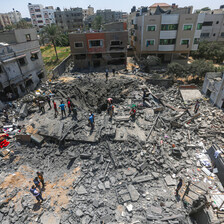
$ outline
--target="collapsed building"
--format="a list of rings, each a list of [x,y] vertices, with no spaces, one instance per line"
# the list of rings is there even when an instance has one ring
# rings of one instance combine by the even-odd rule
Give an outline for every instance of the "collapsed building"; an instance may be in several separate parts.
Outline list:
[[[4,32],[0,33],[0,84],[1,98],[6,97],[7,93],[11,93],[13,96],[13,98],[23,95],[29,91],[29,90],[33,90],[44,76],[44,66],[40,49],[39,41],[37,37],[36,29],[17,29],[12,31]]]
[[[82,33],[76,33],[74,32],[69,34],[69,40],[70,44],[71,52],[74,62],[74,67],[77,69],[96,70],[108,68],[115,66],[119,66],[120,69],[125,68],[126,64],[127,56],[127,45],[128,33],[124,30],[124,26],[119,26],[119,25],[115,28],[117,29],[113,28],[113,31],[109,31]],[[107,26],[109,27],[112,29],[113,26]]]
[[[202,90],[205,95],[211,100],[213,104],[222,109],[224,109],[224,74],[221,72],[210,72],[206,74],[204,81]]]

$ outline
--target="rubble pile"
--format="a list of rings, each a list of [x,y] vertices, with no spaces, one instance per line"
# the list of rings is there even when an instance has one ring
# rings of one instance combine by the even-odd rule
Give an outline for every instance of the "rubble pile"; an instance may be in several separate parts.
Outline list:
[[[171,224],[182,223],[193,223],[190,216],[192,201],[186,195],[184,205],[179,197],[175,197],[175,190],[179,178],[184,179],[184,184],[180,191],[181,198],[187,187],[189,180],[206,191],[206,198],[211,198],[214,191],[218,191],[218,179],[211,169],[212,165],[206,153],[213,143],[223,147],[224,143],[224,132],[223,111],[213,107],[204,98],[201,102],[199,113],[193,114],[194,102],[184,102],[176,84],[168,89],[161,87],[145,84],[144,80],[125,75],[118,75],[109,79],[106,84],[103,74],[91,74],[71,76],[68,82],[60,80],[52,82],[41,89],[50,90],[54,99],[58,103],[69,96],[78,108],[78,115],[77,120],[68,115],[64,120],[59,116],[55,119],[53,109],[48,111],[48,105],[45,105],[46,113],[41,115],[35,104],[35,94],[30,94],[16,103],[14,107],[20,104],[20,110],[11,107],[10,111],[14,111],[14,116],[9,116],[9,120],[14,124],[13,129],[19,128],[21,135],[31,135],[30,140],[17,140],[12,136],[9,140],[10,144],[6,148],[8,153],[0,156],[0,223],[61,223],[65,224],[80,223],[167,223]],[[35,204],[35,198],[30,194],[29,189],[32,185],[32,180],[38,170],[44,171],[46,186],[43,196],[46,200],[40,205]],[[106,99],[111,96],[114,100],[115,109],[112,121],[106,111]],[[95,115],[95,127],[93,131],[87,124],[89,111],[93,111]],[[136,105],[137,113],[135,121],[130,120],[129,112],[132,105]],[[148,95],[144,104],[142,98],[142,89],[147,89]],[[197,200],[198,195],[190,196],[193,200]],[[3,127],[7,125],[2,118]]]

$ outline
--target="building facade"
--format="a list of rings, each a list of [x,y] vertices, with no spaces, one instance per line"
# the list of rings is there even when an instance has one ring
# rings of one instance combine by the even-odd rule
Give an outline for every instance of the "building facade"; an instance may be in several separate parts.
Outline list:
[[[203,93],[211,100],[213,104],[222,109],[224,109],[224,73],[218,72],[210,72],[206,74],[203,85],[202,90]]]
[[[7,13],[3,14],[5,13],[0,13],[0,30],[2,30],[7,26],[13,25],[12,24],[12,23],[10,18],[8,14]]]
[[[39,32],[44,26],[49,25],[55,23],[55,19],[54,14],[55,10],[54,10],[53,6],[49,6],[44,8],[43,5],[39,4],[33,4],[29,3],[28,6],[29,11],[31,19],[32,24]]]
[[[69,40],[71,49],[71,53],[74,60],[74,67],[78,69],[84,69],[89,70],[96,69],[104,69],[109,68],[115,66],[125,67],[126,63],[127,53],[127,40],[128,38],[127,31],[115,31],[111,32],[87,33],[73,33],[69,34]]]
[[[83,27],[83,12],[82,8],[76,8],[64,9],[64,11],[61,11],[58,7],[55,13],[55,19],[56,23],[62,30],[67,31],[73,31],[79,29]]]
[[[85,22],[86,18],[88,18],[90,16],[94,15],[94,8],[89,5],[87,9],[83,9],[82,12],[83,10],[83,19]]]
[[[34,89],[40,81],[44,76],[44,66],[40,49],[39,41],[37,38],[37,34],[36,29],[19,29],[6,32],[0,33],[0,88],[1,96],[3,97],[7,95],[7,93],[13,93],[14,97],[22,96],[30,90]]]
[[[104,9],[106,10],[97,10],[96,13],[97,16],[101,16],[103,20],[103,23],[108,23],[120,21],[127,21],[127,13],[125,12],[117,11],[113,11],[109,9]]]
[[[22,21],[22,17],[20,12],[18,11],[14,11],[16,10],[13,11],[8,13],[8,15],[10,19],[13,24],[18,23],[21,19]]]
[[[187,13],[181,14],[184,12],[191,12],[190,8],[185,10],[180,9],[179,14],[177,9],[175,9],[175,14],[174,12],[164,13],[160,11],[157,6],[157,12],[153,15],[150,13],[141,14],[135,18],[134,23],[134,28],[132,31],[131,42],[136,51],[137,55],[140,57],[150,55],[155,55],[161,58],[162,62],[170,62],[174,60],[176,61],[185,63],[188,57],[191,50],[197,50],[201,34],[202,24],[203,24],[205,15],[203,14],[193,14]]]
[[[224,42],[224,10],[219,10],[217,11],[221,13],[220,14],[212,13],[215,11],[211,11],[211,13],[209,13],[206,12],[204,22],[202,28],[201,36],[201,40],[212,41]]]

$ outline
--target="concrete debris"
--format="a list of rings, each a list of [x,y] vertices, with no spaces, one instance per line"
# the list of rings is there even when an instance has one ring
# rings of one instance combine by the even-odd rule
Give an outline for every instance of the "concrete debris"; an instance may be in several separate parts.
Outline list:
[[[150,74],[137,71],[135,76],[127,71],[119,72],[113,76],[109,75],[108,83],[104,78],[105,74],[93,72],[88,74],[73,72],[70,66],[63,76],[56,80],[49,81],[40,85],[40,89],[12,102],[4,102],[7,106],[7,113],[0,113],[0,176],[0,223],[55,223],[62,224],[79,223],[83,224],[96,223],[175,223],[191,224],[189,211],[195,212],[191,218],[195,221],[195,216],[199,208],[208,209],[203,205],[192,202],[197,200],[197,195],[203,191],[208,199],[212,198],[210,210],[214,207],[217,212],[224,201],[223,188],[220,179],[224,182],[222,167],[224,155],[223,147],[224,141],[224,118],[223,111],[213,107],[205,98],[200,98],[200,107],[198,113],[194,114],[194,108],[195,102],[190,99],[183,100],[177,84],[166,87],[149,84],[146,80],[151,79],[156,71]],[[42,195],[45,200],[39,205],[28,191],[32,184],[37,171],[43,171],[46,184]],[[111,120],[107,110],[107,101],[109,97],[113,98],[114,112]],[[59,114],[49,107],[45,98],[49,95],[56,103]],[[174,193],[180,178],[183,178],[183,185],[179,191],[179,199]],[[69,97],[75,107],[75,114],[69,112],[67,101]],[[93,130],[88,122],[90,112],[95,114]],[[45,101],[45,112],[41,112],[38,103],[40,99]],[[63,100],[65,107],[66,116],[62,116],[59,106]],[[130,118],[131,107],[136,107],[136,118]],[[143,103],[143,87],[147,92],[147,97]],[[218,219],[214,215],[211,223],[217,223]],[[190,191],[185,193],[190,180]],[[185,192],[184,207],[181,200]],[[200,186],[200,191],[195,190],[195,185]]]

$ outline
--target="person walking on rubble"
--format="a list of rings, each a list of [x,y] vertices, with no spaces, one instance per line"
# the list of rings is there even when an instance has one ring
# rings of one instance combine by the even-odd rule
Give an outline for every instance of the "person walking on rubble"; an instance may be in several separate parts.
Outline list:
[[[61,105],[59,106],[61,109],[62,119],[63,117],[63,113],[66,117],[65,107],[66,107],[64,103],[62,102],[64,101],[61,101]]]
[[[114,77],[115,75],[115,69],[113,67],[112,71]]]
[[[113,104],[110,104],[108,110],[108,112],[110,116],[110,120],[112,120],[113,115],[114,111],[114,107]]]
[[[40,100],[39,103],[40,109],[43,115],[45,112],[45,108],[44,107],[45,103],[44,100]]]
[[[47,96],[47,101],[49,105],[49,111],[52,107],[51,106],[51,100],[50,96]]]
[[[53,103],[55,114],[55,118],[57,118],[58,112],[56,103],[53,99]]]
[[[199,100],[197,100],[195,106],[194,111],[195,115],[198,111],[200,106]]]
[[[75,105],[73,103],[72,105],[73,119],[77,120],[77,109]]]
[[[35,187],[35,185],[33,185],[30,190],[30,191],[33,195],[33,197],[34,195],[39,203],[40,201],[43,202],[44,200],[42,197],[40,190]]]
[[[43,172],[38,172],[36,173],[39,179],[42,184],[42,188],[44,188],[45,185],[43,176]]]
[[[176,189],[176,196],[180,195],[179,194],[179,190],[181,189],[183,182],[181,178],[180,177],[179,182]]]
[[[40,188],[40,180],[39,182],[38,177],[35,177],[33,181],[35,185],[39,190]]]
[[[108,69],[106,69],[106,74],[105,72],[106,79],[106,83],[108,81],[108,77],[109,73]]]

